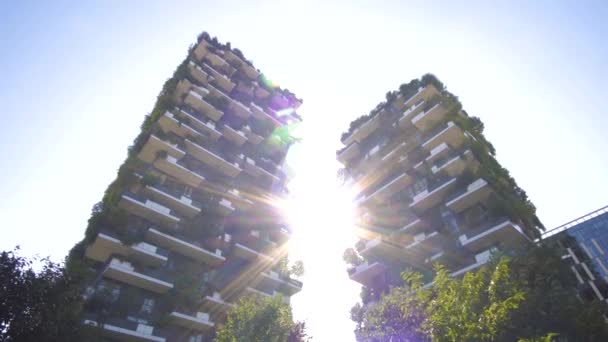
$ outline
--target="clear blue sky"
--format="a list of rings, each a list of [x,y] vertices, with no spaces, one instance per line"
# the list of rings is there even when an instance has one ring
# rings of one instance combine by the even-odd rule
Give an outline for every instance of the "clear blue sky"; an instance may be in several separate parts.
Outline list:
[[[205,30],[243,51],[257,66],[275,80],[304,98],[305,141],[291,159],[298,172],[294,188],[314,188],[315,184],[331,184],[337,167],[333,157],[340,135],[351,120],[373,108],[388,91],[426,72],[434,72],[462,101],[467,112],[484,120],[488,139],[495,145],[499,158],[537,205],[539,216],[549,228],[606,204],[608,163],[606,156],[608,117],[605,113],[608,72],[608,4],[603,1],[480,1],[476,2],[396,1],[278,1],[166,2],[109,1],[0,2],[0,101],[3,111],[1,142],[0,215],[3,219],[2,250],[20,244],[26,254],[52,255],[57,261],[82,237],[91,206],[98,201],[126,154],[126,148],[137,134],[144,115],[150,111],[164,80],[168,78],[200,31]],[[306,289],[293,300],[297,316],[310,319],[312,332],[319,341],[352,339],[347,308],[356,301],[357,285],[349,285],[344,266],[338,259],[320,272],[311,270]],[[338,258],[342,251],[322,244],[328,254]],[[323,227],[321,219],[316,231],[320,237],[333,227]]]

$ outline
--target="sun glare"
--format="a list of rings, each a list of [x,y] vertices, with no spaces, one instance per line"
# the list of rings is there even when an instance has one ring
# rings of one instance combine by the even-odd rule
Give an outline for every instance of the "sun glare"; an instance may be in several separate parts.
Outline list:
[[[312,261],[311,259],[321,260],[329,257],[326,253],[335,253],[336,248],[345,247],[351,244],[354,238],[354,210],[353,197],[348,188],[340,185],[337,180],[332,179],[322,182],[318,178],[300,182],[297,178],[291,188],[291,197],[286,201],[285,209],[293,234],[288,244],[289,254],[296,258]]]

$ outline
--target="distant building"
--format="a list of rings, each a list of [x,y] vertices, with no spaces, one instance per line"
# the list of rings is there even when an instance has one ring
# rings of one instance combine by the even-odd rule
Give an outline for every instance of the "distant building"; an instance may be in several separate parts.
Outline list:
[[[564,250],[563,259],[568,261],[573,272],[579,283],[580,296],[584,299],[591,300],[596,298],[608,304],[608,206],[607,206],[544,233],[542,239],[551,242],[557,242]]]

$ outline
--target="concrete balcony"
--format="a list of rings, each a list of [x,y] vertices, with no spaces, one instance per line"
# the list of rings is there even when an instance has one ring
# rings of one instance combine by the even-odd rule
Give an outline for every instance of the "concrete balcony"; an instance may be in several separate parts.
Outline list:
[[[185,137],[192,136],[198,137],[203,136],[201,132],[178,119],[173,113],[168,111],[160,117],[158,122],[163,132],[172,132],[179,136],[183,138]]]
[[[368,203],[368,201],[372,200],[375,202],[384,202],[392,195],[408,186],[413,183],[413,178],[405,172],[400,173],[395,177],[390,177],[384,181],[384,185],[380,185],[380,187],[375,191],[368,196],[361,199],[360,203]]]
[[[197,187],[205,181],[205,177],[188,169],[174,157],[169,155],[165,158],[156,160],[154,163],[154,166],[161,171],[177,179],[183,183],[192,187]]]
[[[202,308],[212,313],[218,312],[225,313],[234,307],[234,304],[227,302],[223,300],[219,292],[215,292],[210,296],[205,296],[203,299]]]
[[[419,101],[412,105],[411,107],[404,111],[398,121],[398,124],[400,128],[404,129],[412,126],[412,118],[418,114],[422,109],[424,106],[426,102],[423,100],[419,100]]]
[[[222,250],[216,249],[214,253],[202,247],[188,242],[183,239],[161,232],[151,227],[146,233],[146,240],[154,243],[176,253],[204,263],[211,266],[216,266],[222,264],[226,259],[222,254]]]
[[[201,95],[190,89],[186,95],[184,102],[188,105],[203,113],[212,120],[216,121],[220,120],[224,113],[216,108],[205,100],[203,98]]]
[[[271,123],[276,127],[281,126],[281,123],[263,109],[254,103],[250,103],[250,107],[253,117],[259,120],[263,120],[267,121]]]
[[[438,160],[442,158],[446,158],[453,150],[445,143],[441,143],[434,148],[430,150],[430,154],[429,156],[425,158],[425,162],[429,165],[433,164]]]
[[[201,119],[192,114],[187,112],[183,110],[178,110],[177,114],[181,117],[185,118],[191,126],[198,130],[199,132],[203,133],[205,137],[213,140],[217,140],[223,135],[216,128],[215,122],[209,120]],[[193,135],[196,136],[201,135],[199,134],[201,133]],[[188,135],[184,135],[183,137],[188,137]],[[184,126],[184,122],[180,125]]]
[[[173,284],[149,275],[136,271],[131,263],[114,258],[110,262],[103,271],[103,276],[108,278],[156,293],[165,293],[173,288]]]
[[[246,210],[251,208],[252,207],[254,203],[249,199],[243,196],[239,191],[235,189],[232,189],[222,194],[225,198],[229,199],[236,207],[242,210]]]
[[[349,145],[356,141],[361,142],[365,138],[374,132],[379,127],[380,121],[380,117],[381,116],[377,115],[367,121],[354,130],[343,142],[345,145]]]
[[[210,74],[205,71],[197,64],[192,61],[189,61],[188,66],[188,68],[192,77],[203,84],[208,84],[208,82],[214,79]]]
[[[226,124],[222,124],[221,130],[225,138],[239,146],[243,145],[247,140],[247,136],[244,132],[235,129]]]
[[[256,284],[256,288],[267,292],[271,292],[277,289],[285,282],[277,272],[273,271],[268,271],[260,273],[260,278],[258,283]]]
[[[249,126],[244,126],[242,129],[244,132],[249,142],[255,145],[257,145],[264,141],[264,137],[261,136],[253,132]]]
[[[370,263],[366,262],[353,268],[349,269],[349,275],[350,279],[359,283],[365,286],[369,286],[375,278],[382,274],[386,271],[386,266],[378,262]]]
[[[462,234],[459,238],[461,245],[465,248],[473,252],[481,252],[482,250],[489,249],[497,245],[505,246],[510,248],[524,245],[530,242],[529,238],[524,233],[522,229],[516,224],[505,218],[497,222],[486,225],[473,231]]]
[[[166,263],[168,259],[166,251],[144,242],[142,242],[128,246],[123,243],[117,238],[105,233],[99,233],[93,243],[88,246],[85,252],[85,256],[90,259],[100,262],[107,262],[112,255],[118,255],[135,260],[145,265],[158,267]]]
[[[463,259],[462,257],[462,253],[454,254],[450,252],[445,251],[441,251],[436,253],[430,257],[425,260],[425,262],[429,267],[436,263],[442,264],[451,270],[460,268],[463,264],[462,263]]]
[[[367,257],[367,258],[376,256],[382,260],[399,261],[406,261],[406,255],[403,250],[403,246],[398,243],[386,240],[380,237],[375,238],[366,242],[363,248],[360,252],[361,255]]]
[[[344,165],[347,161],[352,159],[360,155],[360,151],[359,144],[355,142],[340,150],[337,154],[337,159]]]
[[[397,110],[401,110],[406,107],[418,102],[421,100],[427,100],[433,97],[433,96],[440,95],[440,92],[432,85],[428,85],[425,87],[420,87],[417,92],[413,95],[406,99],[400,94],[395,103],[395,107]]]
[[[160,186],[150,186],[148,185],[143,188],[144,193],[151,199],[174,210],[184,216],[191,218],[202,212],[200,206],[190,198],[182,195]]]
[[[453,211],[457,213],[461,212],[466,209],[471,207],[477,203],[481,202],[488,198],[493,191],[490,185],[485,180],[480,178],[467,186],[463,191],[458,192],[452,195],[446,203],[446,206]]]
[[[302,282],[299,281],[294,279],[284,279],[279,289],[280,293],[284,293],[288,296],[291,296],[301,291],[303,286]],[[283,297],[288,300],[290,298],[288,297]]]
[[[259,86],[255,88],[255,95],[257,98],[261,98],[263,99],[267,98],[271,95],[271,91],[264,88],[265,87]]]
[[[407,162],[407,158],[405,155],[411,148],[410,144],[405,142],[401,142],[401,143],[394,147],[388,152],[381,157],[381,165],[385,167],[390,167],[398,164]]]
[[[420,259],[423,259],[436,253],[443,249],[442,242],[444,238],[438,231],[433,231],[429,233],[420,233],[414,236],[414,241],[403,248],[410,254]]]
[[[139,153],[138,156],[139,159],[147,163],[151,163],[155,161],[159,152],[163,151],[177,159],[181,159],[185,154],[177,145],[163,140],[153,135],[151,135]]]
[[[209,65],[215,68],[225,68],[230,67],[229,63],[225,60],[218,54],[212,52],[208,52],[205,57],[208,64]]]
[[[243,66],[243,70],[248,77],[253,80],[257,80],[259,78],[260,74],[260,72],[254,67],[246,63]]]
[[[233,113],[237,116],[244,119],[249,118],[252,114],[252,112],[250,108],[239,101],[232,99],[230,101],[230,109],[232,109]]]
[[[479,268],[485,264],[489,261],[491,256],[491,250],[487,250],[482,252],[475,255],[475,262],[471,264],[452,273],[451,274],[452,277],[459,277],[470,271],[474,271]]]
[[[210,44],[206,41],[205,40],[201,40],[201,42],[197,44],[197,45],[193,51],[193,53],[196,59],[200,61],[201,60],[209,53]]]
[[[410,205],[410,208],[418,210],[423,211],[435,206],[441,202],[446,196],[456,185],[456,178],[452,178],[439,184],[432,188],[428,188],[414,196]]]
[[[131,194],[123,194],[118,204],[120,208],[124,209],[133,214],[154,223],[170,228],[175,228],[177,224],[181,221],[179,217],[175,216],[171,209],[161,205],[153,201]]]
[[[194,316],[174,311],[169,314],[169,322],[175,325],[188,329],[199,331],[208,331],[214,328],[215,324],[210,320],[209,314],[201,312],[197,312],[195,316]]]
[[[225,60],[238,63],[240,64],[240,69],[252,80],[257,80],[260,75],[260,72],[258,71],[246,61],[242,59],[230,50],[225,52],[224,57]]]
[[[437,123],[441,121],[445,118],[448,113],[447,109],[439,102],[432,107],[425,111],[418,114],[412,118],[412,123],[419,131],[424,133],[433,127]]]
[[[225,175],[231,177],[236,177],[242,171],[237,162],[230,162],[220,156],[217,152],[213,152],[210,148],[206,148],[196,143],[186,139],[185,141],[186,145],[186,149],[187,153],[191,155],[195,158],[204,163],[218,170]]]
[[[302,283],[294,279],[287,278],[283,277],[274,271],[269,271],[261,273],[259,282],[256,285],[257,289],[268,293],[273,292],[277,290],[282,293],[286,294],[290,296],[301,291],[302,287]]]
[[[407,234],[405,235],[413,236],[421,232],[424,228],[428,227],[428,224],[424,221],[419,218],[413,218],[401,228],[398,230],[398,234]]]
[[[226,92],[231,92],[236,85],[229,77],[222,72],[213,67],[209,67],[208,69],[211,76],[214,80],[216,85]]]
[[[223,198],[218,201],[218,204],[216,208],[218,212],[222,215],[226,216],[232,214],[235,210],[235,208],[233,204],[230,200]]]
[[[157,329],[146,324],[134,322],[111,319],[104,320],[104,323],[89,319],[85,319],[83,323],[87,326],[99,328],[98,333],[115,341],[134,342],[134,341],[141,342],[164,342],[166,341],[165,337],[155,335]]]
[[[273,292],[272,294],[262,291],[259,290],[252,287],[246,287],[243,292],[242,295],[243,296],[259,296],[267,298],[272,298],[277,293]]]
[[[451,154],[447,157],[438,161],[431,167],[431,171],[435,174],[441,172],[445,173],[449,176],[455,177],[461,175],[465,170],[469,170],[474,171],[478,168],[479,164],[470,150],[467,150],[460,154]]]
[[[240,243],[235,243],[233,251],[236,257],[243,259],[250,260],[260,259],[269,262],[273,260],[273,258],[261,252],[259,252]]]
[[[464,143],[466,138],[462,130],[457,125],[450,121],[446,125],[440,126],[436,133],[432,134],[422,145],[422,148],[429,152],[443,143],[445,143],[453,148],[458,148]]]

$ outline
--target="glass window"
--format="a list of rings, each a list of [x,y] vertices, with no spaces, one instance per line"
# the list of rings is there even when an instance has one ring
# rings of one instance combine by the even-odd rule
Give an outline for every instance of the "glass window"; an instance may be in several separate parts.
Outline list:
[[[144,298],[141,308],[141,312],[146,314],[150,314],[152,311],[154,307],[155,300],[151,298]]]

